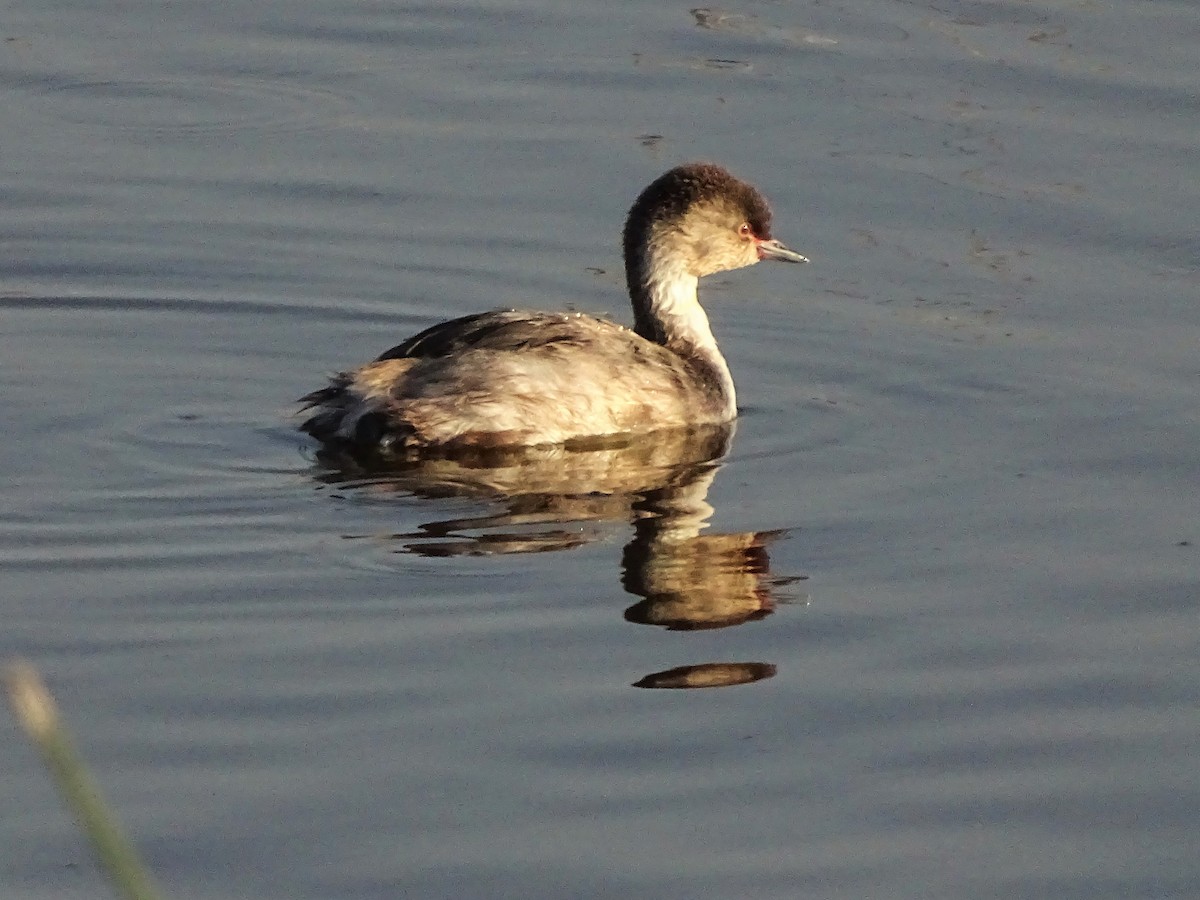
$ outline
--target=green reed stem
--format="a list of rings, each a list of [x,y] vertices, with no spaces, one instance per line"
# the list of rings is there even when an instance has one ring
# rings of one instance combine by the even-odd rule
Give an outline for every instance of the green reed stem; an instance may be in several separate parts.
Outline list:
[[[115,816],[104,801],[60,720],[56,704],[34,667],[25,661],[16,661],[6,666],[5,679],[10,704],[18,721],[38,749],[57,787],[90,842],[102,869],[107,874],[118,894],[128,900],[158,900],[161,896],[133,847],[122,831]]]

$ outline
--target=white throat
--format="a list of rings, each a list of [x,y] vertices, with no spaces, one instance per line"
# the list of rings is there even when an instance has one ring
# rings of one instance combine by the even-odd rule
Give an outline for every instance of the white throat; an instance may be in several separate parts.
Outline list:
[[[698,301],[698,277],[679,269],[663,271],[663,267],[652,267],[648,280],[647,290],[651,316],[659,322],[666,345],[673,347],[688,345],[696,350],[707,351],[719,354],[707,315]]]
[[[722,393],[727,397],[731,417],[736,407],[734,384],[730,371],[713,335],[708,317],[698,299],[698,277],[680,266],[660,262],[657,266],[652,262],[648,268],[644,301],[648,306],[648,317],[654,324],[654,328],[661,343],[683,356],[693,358],[707,366],[721,386]]]

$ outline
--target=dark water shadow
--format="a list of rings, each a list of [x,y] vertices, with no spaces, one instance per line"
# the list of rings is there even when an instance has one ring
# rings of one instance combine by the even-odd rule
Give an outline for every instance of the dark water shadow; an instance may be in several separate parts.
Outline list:
[[[619,582],[625,591],[640,598],[623,613],[627,622],[682,632],[722,629],[764,619],[787,599],[780,591],[798,579],[772,576],[768,546],[787,531],[706,533],[713,509],[706,498],[732,443],[733,425],[673,431],[562,446],[529,447],[396,458],[325,449],[319,453],[315,480],[340,489],[367,492],[374,498],[472,499],[486,503],[494,509],[476,516],[429,519],[414,530],[391,535],[396,551],[431,558],[564,551],[607,538],[615,525],[629,524],[634,531],[622,554]],[[681,689],[741,684],[772,677],[775,666],[758,662],[711,662],[653,673],[636,682],[637,687]]]

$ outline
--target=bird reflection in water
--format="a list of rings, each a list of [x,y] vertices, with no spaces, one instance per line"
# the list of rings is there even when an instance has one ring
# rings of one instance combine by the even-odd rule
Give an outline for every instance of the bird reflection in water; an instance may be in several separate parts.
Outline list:
[[[782,588],[801,579],[772,577],[767,547],[786,531],[704,534],[713,510],[706,497],[732,441],[733,424],[594,442],[389,458],[319,451],[317,480],[337,487],[375,494],[479,500],[496,508],[478,516],[428,521],[414,531],[392,535],[400,551],[430,557],[544,552],[569,549],[609,537],[617,525],[632,522],[633,536],[624,549],[621,583],[626,591],[642,598],[624,612],[627,621],[679,631],[726,628],[766,618],[784,598]],[[773,664],[755,662],[714,662],[653,673],[634,683],[636,687],[674,689],[724,686],[761,680],[776,674]]]

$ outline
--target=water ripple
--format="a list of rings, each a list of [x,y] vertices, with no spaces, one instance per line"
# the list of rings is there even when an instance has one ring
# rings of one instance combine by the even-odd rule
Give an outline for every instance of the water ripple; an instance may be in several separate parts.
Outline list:
[[[282,78],[212,76],[202,79],[193,77],[115,78],[87,74],[23,79],[14,84],[28,101],[28,107],[39,115],[70,124],[143,135],[222,135],[250,131],[284,133],[332,130],[354,111],[352,98],[313,84],[293,84]]]

